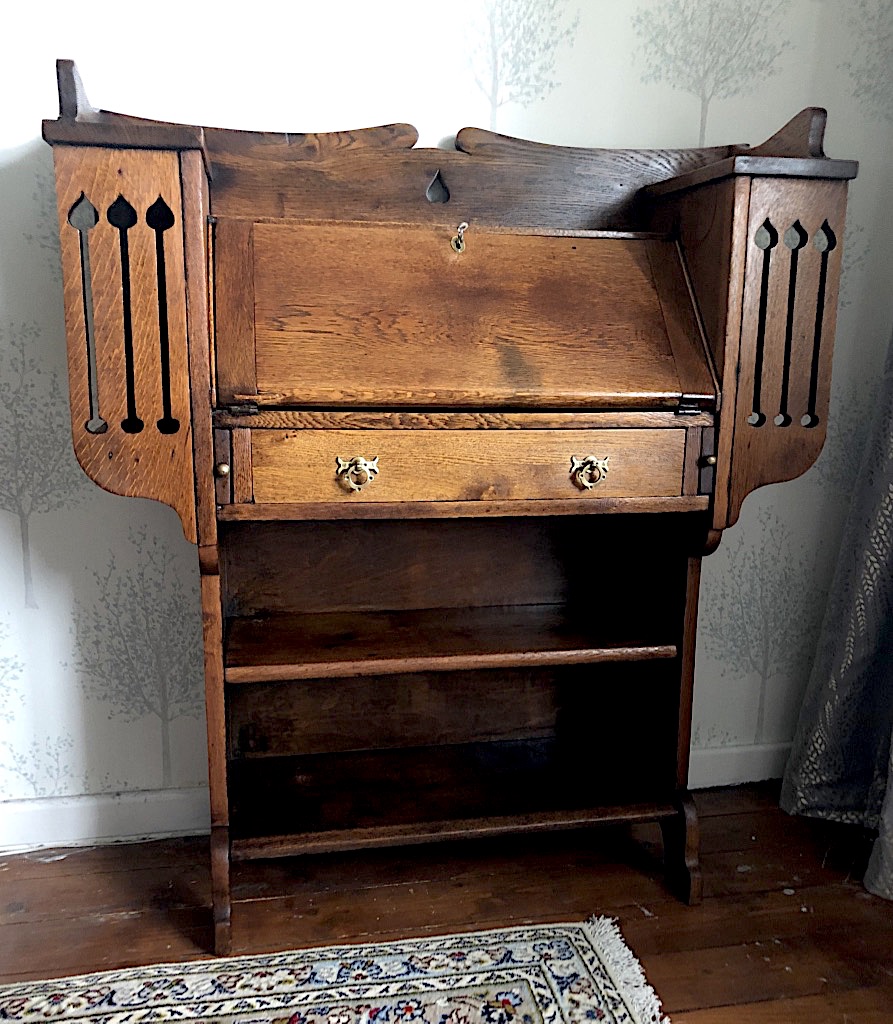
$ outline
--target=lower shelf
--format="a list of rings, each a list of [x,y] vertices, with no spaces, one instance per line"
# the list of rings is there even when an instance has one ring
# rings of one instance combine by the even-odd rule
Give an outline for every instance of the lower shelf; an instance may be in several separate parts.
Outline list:
[[[228,683],[387,675],[402,672],[470,670],[497,667],[550,666],[675,658],[678,650],[674,644],[643,642],[641,638],[667,633],[666,626],[652,627],[650,623],[638,624],[639,638],[626,637],[608,623],[591,621],[597,617],[570,613],[563,605],[524,605],[514,606],[272,615],[228,620],[226,633],[225,678]]]
[[[341,852],[352,850],[403,846],[493,836],[530,833],[588,827],[609,823],[657,821],[676,816],[677,810],[672,802],[666,801],[516,815],[508,815],[426,822],[409,825],[392,825],[309,833],[235,839],[232,844],[233,860],[245,860]]]
[[[622,730],[610,730],[589,715],[578,716],[547,738],[346,751],[311,755],[237,758],[229,763],[231,836],[242,856],[272,856],[279,852],[319,852],[360,847],[408,844],[466,836],[572,827],[612,820],[650,820],[671,813],[675,788],[674,746],[645,729],[643,748],[630,743]]]

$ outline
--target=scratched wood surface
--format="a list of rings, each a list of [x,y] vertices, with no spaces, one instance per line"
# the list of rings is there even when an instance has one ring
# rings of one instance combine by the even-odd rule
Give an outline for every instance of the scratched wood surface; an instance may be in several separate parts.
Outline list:
[[[219,217],[397,221],[454,227],[462,220],[491,225],[552,226],[570,229],[631,229],[642,219],[641,187],[727,157],[733,147],[663,150],[608,150],[550,146],[465,127],[457,134],[456,149],[412,149],[419,135],[411,125],[395,124],[377,128],[319,134],[283,134],[207,129],[205,135],[215,184],[213,213]],[[450,196],[446,202],[430,202],[426,194],[438,172]]]
[[[893,952],[890,904],[866,893],[857,882],[868,848],[861,832],[788,817],[776,808],[772,791],[762,786],[696,793],[702,827],[706,897],[701,907],[687,907],[672,898],[661,878],[655,827],[489,841],[236,865],[234,892],[240,954],[344,941],[365,942],[540,921],[581,920],[593,913],[614,915],[676,1024],[883,1024],[893,1001],[889,967]],[[58,976],[153,962],[186,961],[208,956],[211,934],[207,837],[140,843],[2,857],[3,898],[0,902],[0,982]]]
[[[709,406],[715,397],[693,321],[674,316],[674,305],[690,302],[683,289],[671,291],[662,274],[656,279],[650,260],[676,261],[672,243],[641,239],[558,237],[487,231],[472,225],[465,235],[465,252],[455,253],[450,242],[455,232],[410,226],[306,225],[255,223],[250,246],[234,262],[253,268],[257,401],[259,405],[337,405],[491,407],[673,408],[682,394],[696,395]],[[218,224],[217,259],[226,259],[224,245],[237,245],[238,232]],[[219,336],[218,365],[231,360],[228,335]]]

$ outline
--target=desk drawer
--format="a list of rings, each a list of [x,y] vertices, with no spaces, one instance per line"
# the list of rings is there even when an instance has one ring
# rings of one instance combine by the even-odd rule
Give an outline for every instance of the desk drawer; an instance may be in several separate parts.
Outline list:
[[[251,451],[254,501],[258,503],[512,500],[622,497],[679,496],[682,492],[685,433],[683,429],[511,430],[268,430],[251,430]]]

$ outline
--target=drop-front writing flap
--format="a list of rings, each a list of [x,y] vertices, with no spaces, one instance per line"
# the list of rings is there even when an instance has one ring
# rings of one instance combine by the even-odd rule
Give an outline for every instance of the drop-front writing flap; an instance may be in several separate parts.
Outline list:
[[[218,312],[224,304],[228,315],[218,318],[219,391],[223,402],[250,396],[258,405],[428,407],[674,408],[683,396],[710,405],[715,395],[673,243],[655,237],[529,234],[467,227],[459,244],[457,232],[416,226],[223,222],[217,224]],[[235,266],[243,268],[241,291],[253,294],[253,302],[220,293]],[[246,358],[245,346],[254,346],[254,359]]]

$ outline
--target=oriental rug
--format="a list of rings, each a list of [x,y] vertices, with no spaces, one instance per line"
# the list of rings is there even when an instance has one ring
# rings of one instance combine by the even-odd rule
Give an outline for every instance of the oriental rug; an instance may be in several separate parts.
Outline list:
[[[169,1022],[237,1024],[490,1024],[669,1024],[638,962],[612,919],[595,917],[587,923],[540,925],[367,945],[334,946],[265,955],[150,966],[55,980],[0,986],[0,1020],[70,1024],[165,1024]]]

